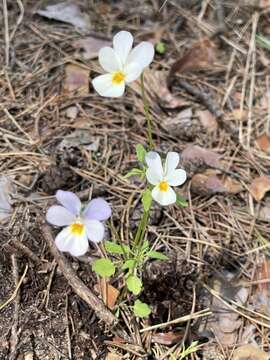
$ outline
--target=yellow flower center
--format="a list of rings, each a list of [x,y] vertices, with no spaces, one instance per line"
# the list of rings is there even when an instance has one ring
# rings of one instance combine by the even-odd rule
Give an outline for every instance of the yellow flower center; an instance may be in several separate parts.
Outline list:
[[[78,236],[82,235],[82,234],[84,230],[84,225],[80,223],[75,223],[71,225],[71,231],[73,235],[78,235]]]
[[[169,190],[169,186],[168,182],[164,181],[161,181],[158,186],[160,191],[165,192],[167,192]]]
[[[112,78],[112,82],[117,85],[122,84],[120,83],[124,82],[125,78],[125,74],[123,72],[119,71],[115,72],[114,71]]]

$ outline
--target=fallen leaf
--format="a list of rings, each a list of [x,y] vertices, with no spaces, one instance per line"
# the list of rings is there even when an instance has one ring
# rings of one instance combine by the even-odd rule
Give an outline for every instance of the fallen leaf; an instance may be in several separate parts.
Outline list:
[[[177,332],[177,333],[172,332],[169,332],[165,333],[157,333],[153,335],[152,336],[152,342],[155,343],[156,343],[169,346],[180,342],[184,335],[184,333]]]
[[[113,310],[116,303],[118,297],[120,293],[118,289],[107,283],[106,282],[103,278],[100,283],[101,284],[96,284],[94,287],[95,291],[101,294],[103,300],[106,306],[108,306],[109,309]]]
[[[53,5],[49,5],[43,10],[38,10],[36,13],[41,16],[47,17],[47,18],[64,22],[71,24],[76,27],[82,30],[90,30],[90,18],[87,14],[83,14],[76,3],[69,3],[63,2]]]
[[[74,120],[77,116],[79,111],[77,107],[75,106],[71,106],[67,108],[65,112],[66,117],[72,120]]]
[[[192,179],[191,182],[191,188],[192,192],[193,192],[200,195],[210,195],[220,193],[227,193],[227,190],[222,182],[216,175],[200,174],[195,174]]]
[[[231,178],[232,177],[226,177],[224,181],[223,182],[224,185],[227,190],[228,193],[232,194],[236,194],[243,191],[244,189],[244,188],[240,182],[236,180]]]
[[[242,110],[239,108],[232,110],[232,115],[233,119],[239,121],[239,122],[244,120],[247,116],[247,112],[244,110]]]
[[[241,346],[235,350],[233,356],[233,360],[269,360],[270,358],[270,354],[263,351],[253,345],[249,344],[247,344],[242,346]]]
[[[202,172],[209,168],[221,168],[220,160],[220,156],[212,150],[205,149],[199,146],[195,145],[191,145],[183,150],[181,159],[181,164],[184,168],[187,171],[188,175],[192,177],[194,173]]]
[[[256,143],[260,150],[265,151],[263,152],[268,152],[269,154],[270,150],[270,138],[267,134],[263,134],[256,139]]]
[[[111,46],[111,41],[108,41],[108,40],[101,37],[95,36],[90,36],[83,39],[80,39],[73,42],[73,47],[77,49],[81,49],[83,50],[82,55],[85,60],[89,60],[98,57],[99,50],[104,47],[107,46]]]
[[[65,76],[63,86],[63,90],[62,88],[63,93],[75,93],[78,95],[88,95],[89,91],[89,79],[90,71],[75,64],[67,64],[65,68]]]
[[[87,149],[96,151],[99,144],[99,138],[96,138],[87,130],[81,129],[77,129],[70,134],[64,137],[64,138],[60,143],[57,148],[62,151],[74,147],[78,147],[82,145]]]
[[[260,208],[260,209],[257,216],[258,220],[260,220],[266,222],[270,222],[270,204],[268,204],[264,206]]]
[[[0,179],[0,221],[1,221],[9,217],[12,213],[11,199],[10,195],[14,194],[16,193],[16,189],[10,178],[9,178],[5,176],[1,176]]]
[[[200,326],[199,333],[210,338],[212,337],[217,338],[220,344],[228,346],[233,345],[237,342],[239,334],[238,330],[243,323],[243,318],[239,317],[238,313],[228,307],[220,300],[216,296],[212,296],[209,292],[207,303],[207,306],[210,306],[213,315],[203,320]],[[238,282],[233,273],[226,272],[222,274],[222,276],[213,279],[212,289],[222,297],[233,300],[239,304],[244,305],[248,298],[249,291]]]
[[[199,71],[208,69],[212,68],[216,59],[216,47],[214,43],[208,38],[203,38],[192,45],[190,49],[186,51],[183,56],[172,64],[169,74],[168,78],[169,84],[171,78],[175,73],[179,73]]]
[[[209,132],[213,132],[217,130],[218,126],[217,120],[216,119],[214,115],[208,110],[197,110],[196,113],[197,117],[198,116],[201,123],[204,128]]]
[[[251,184],[249,190],[251,194],[257,202],[261,201],[267,192],[270,191],[270,178],[269,178],[265,176],[261,176],[254,179]]]
[[[109,352],[106,357],[105,360],[122,360],[123,358],[123,357],[115,353]]]

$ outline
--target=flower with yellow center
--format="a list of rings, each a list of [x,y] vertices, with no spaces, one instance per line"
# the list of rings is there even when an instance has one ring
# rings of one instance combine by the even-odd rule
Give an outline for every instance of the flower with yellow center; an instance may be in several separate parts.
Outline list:
[[[106,97],[118,97],[122,96],[125,90],[125,85],[139,78],[144,69],[152,62],[154,55],[154,46],[149,42],[142,42],[132,49],[133,41],[133,36],[128,31],[119,31],[113,38],[113,48],[106,46],[99,51],[99,62],[101,66],[106,72],[106,74],[98,76],[92,80],[93,88],[98,92],[99,95]]]
[[[108,203],[102,198],[92,199],[83,211],[80,200],[73,192],[58,190],[56,194],[56,198],[62,206],[56,205],[52,206],[47,210],[46,218],[49,223],[59,226],[65,226],[65,228],[56,236],[55,243],[60,251],[68,252],[74,256],[79,256],[83,255],[87,252],[89,245],[89,240],[96,243],[101,241],[104,236],[104,226],[102,222],[110,217],[111,213],[111,209]]]
[[[168,152],[164,166],[163,168],[162,163],[159,154],[153,151],[146,153],[145,160],[148,167],[146,172],[146,176],[149,183],[155,186],[152,191],[152,196],[155,201],[164,206],[172,204],[176,202],[176,194],[172,187],[182,185],[186,180],[186,172],[182,169],[176,169],[179,162],[179,154],[175,152]]]

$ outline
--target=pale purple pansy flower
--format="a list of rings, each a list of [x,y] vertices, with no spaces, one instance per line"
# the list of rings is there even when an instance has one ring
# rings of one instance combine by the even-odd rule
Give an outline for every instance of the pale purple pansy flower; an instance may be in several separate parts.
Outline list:
[[[54,205],[49,208],[46,215],[46,220],[50,223],[57,226],[66,226],[56,237],[55,244],[60,251],[67,252],[74,256],[82,256],[87,252],[89,245],[88,240],[97,243],[103,240],[105,229],[102,221],[107,220],[111,215],[111,209],[109,203],[102,198],[96,198],[90,201],[87,206],[83,209],[80,199],[73,192],[58,190],[56,193],[56,198],[61,205]]]

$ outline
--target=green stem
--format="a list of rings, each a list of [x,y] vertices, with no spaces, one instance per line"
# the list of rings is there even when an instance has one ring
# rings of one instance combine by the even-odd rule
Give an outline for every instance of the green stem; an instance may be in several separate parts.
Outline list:
[[[144,105],[144,109],[147,122],[147,136],[149,144],[150,149],[152,149],[154,148],[154,144],[152,134],[152,120],[149,109],[149,105],[148,101],[146,97],[144,83],[143,72],[141,75],[141,91]]]

